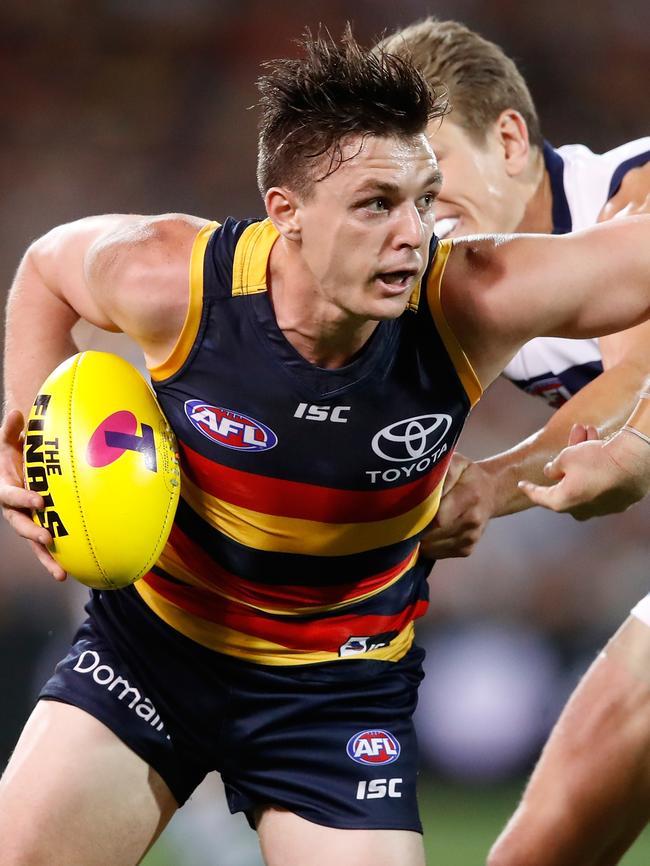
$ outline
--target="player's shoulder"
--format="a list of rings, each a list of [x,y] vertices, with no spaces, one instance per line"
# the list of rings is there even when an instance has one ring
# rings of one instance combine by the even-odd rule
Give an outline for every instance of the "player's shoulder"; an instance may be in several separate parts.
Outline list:
[[[143,271],[149,274],[158,270],[171,268],[176,264],[183,267],[188,261],[196,235],[210,222],[205,219],[181,213],[164,213],[166,214],[131,217],[116,219],[107,223],[106,230],[100,233],[89,248],[86,258],[86,271],[89,278],[101,281],[123,279],[131,273],[135,279],[140,279]]]
[[[209,224],[209,220],[203,218],[181,213],[164,213],[164,214],[144,216],[134,220],[129,220],[115,226],[114,230],[108,233],[103,238],[105,245],[129,251],[145,251],[150,248],[165,246],[171,250],[175,244],[186,244],[188,240],[193,240],[200,230]]]
[[[594,151],[584,144],[567,144],[553,149],[562,157],[564,164],[577,167],[582,166],[589,168],[601,167],[606,168],[614,168],[632,161],[640,164],[650,159],[650,136],[625,142],[613,148],[600,152]]]
[[[557,230],[568,231],[586,228],[601,219],[602,210],[618,191],[628,175],[636,168],[650,163],[650,136],[625,143],[601,153],[595,152],[583,144],[569,144],[554,148],[545,149],[545,159],[552,186],[554,206],[554,223]]]

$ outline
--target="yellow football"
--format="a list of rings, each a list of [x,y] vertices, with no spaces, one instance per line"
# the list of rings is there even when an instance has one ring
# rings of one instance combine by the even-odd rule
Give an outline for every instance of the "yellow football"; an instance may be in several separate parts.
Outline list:
[[[170,532],[180,492],[180,475],[175,437],[147,382],[131,364],[114,354],[87,350],[66,360],[53,371],[40,389],[29,414],[24,443],[24,472],[26,487],[44,496],[45,508],[34,513],[34,520],[48,530],[54,539],[50,552],[65,570],[87,586],[103,589],[122,588],[144,575],[157,560]]]

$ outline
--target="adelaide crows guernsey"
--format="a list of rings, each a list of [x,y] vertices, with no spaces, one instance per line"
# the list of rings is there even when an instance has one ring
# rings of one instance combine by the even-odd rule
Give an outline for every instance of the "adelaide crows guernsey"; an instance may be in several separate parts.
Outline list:
[[[426,610],[428,562],[419,559],[419,535],[436,513],[448,463],[468,410],[481,394],[477,378],[441,313],[439,287],[450,245],[432,240],[432,260],[401,318],[380,323],[364,348],[346,367],[325,370],[307,362],[287,341],[276,322],[266,285],[268,258],[278,234],[270,221],[228,221],[208,225],[198,234],[192,253],[189,309],[181,335],[168,361],[150,371],[157,396],[178,438],[182,473],[181,499],[169,541],[157,565],[134,586],[145,601],[165,622],[200,644],[226,654],[262,664],[303,664],[355,657],[397,661],[409,650],[413,636],[413,621]]]
[[[650,136],[621,145],[603,154],[595,154],[583,145],[568,145],[555,149],[546,143],[544,147],[544,159],[551,186],[552,200],[553,234],[562,234],[587,228],[596,224],[603,207],[617,192],[627,172],[650,161]],[[603,371],[598,339],[580,340],[544,337],[538,337],[526,344],[506,367],[504,374],[520,387],[530,393],[542,397],[556,409]]]

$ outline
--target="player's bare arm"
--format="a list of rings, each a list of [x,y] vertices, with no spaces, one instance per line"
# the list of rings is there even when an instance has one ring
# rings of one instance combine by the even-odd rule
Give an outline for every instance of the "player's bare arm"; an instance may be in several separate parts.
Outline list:
[[[645,216],[633,220],[617,221],[583,232],[558,238],[537,235],[456,241],[443,278],[442,301],[448,318],[484,387],[496,377],[521,345],[536,333],[548,336],[582,337],[611,327],[625,308],[643,317],[649,286],[647,255],[632,247],[643,242],[650,220]],[[569,430],[584,408],[582,417],[614,430],[632,405],[647,368],[647,323],[627,333],[631,361],[621,349],[621,336],[611,338],[618,347],[618,368],[593,383],[586,393],[573,398],[572,407],[553,419],[545,429],[512,450],[493,459],[491,471],[458,455],[437,515],[421,544],[423,553],[432,558],[470,555],[490,517],[521,509],[527,493],[516,485],[528,473],[539,481],[543,465],[566,443]],[[630,245],[630,272],[616,274],[607,260],[608,243]],[[569,292],[566,288],[567,274],[572,275]],[[620,297],[622,307],[614,309]],[[536,267],[526,267],[534,259]],[[617,357],[612,346],[610,356]]]
[[[141,345],[148,363],[156,363],[173,347],[186,313],[188,297],[188,268],[191,249],[196,234],[205,221],[180,215],[145,217],[130,215],[109,215],[83,219],[54,229],[31,245],[20,264],[8,298],[7,317],[5,400],[7,409],[27,409],[39,385],[54,366],[77,350],[70,331],[80,317],[100,329],[125,332]],[[27,332],[33,337],[28,348],[21,335]],[[19,358],[20,377],[11,375]]]
[[[600,346],[604,372],[574,395],[553,414],[545,426],[520,443],[505,452],[478,462],[479,466],[486,472],[493,487],[493,516],[499,516],[524,510],[533,504],[518,485],[519,481],[527,480],[537,484],[545,483],[544,467],[564,447],[575,424],[591,425],[597,428],[601,437],[606,438],[620,427],[633,409],[650,367],[650,322],[645,322],[634,328],[601,337]],[[650,204],[650,163],[627,172],[618,192],[604,207],[599,218],[599,222],[628,215],[647,214]]]
[[[629,314],[644,316],[649,283],[642,269],[648,266],[647,255],[634,247],[642,244],[649,225],[647,216],[613,223],[556,239],[538,235],[455,241],[444,275],[441,299],[447,316],[484,386],[490,383],[520,347],[535,334],[527,329],[531,326],[541,335],[576,337],[596,333],[616,322],[624,306]],[[452,498],[444,497],[441,508],[423,542],[423,553],[433,558],[470,553],[490,516],[496,513],[499,490],[482,466],[475,466],[459,456],[462,465],[451,472]],[[625,398],[605,396],[606,381],[593,384],[602,394],[601,412],[611,415],[609,424],[617,424],[616,412],[628,407],[640,385],[642,361],[619,369],[615,376],[629,379]],[[625,272],[614,273],[607,255],[610,242],[630,247]],[[568,421],[562,415],[551,429],[551,446],[545,445],[553,455],[566,441]],[[507,477],[517,453],[504,456],[504,484],[513,485],[518,479],[514,473]],[[540,456],[540,443],[530,439],[520,449],[530,448],[535,462]],[[526,263],[535,258],[541,267],[532,274]],[[637,353],[645,359],[645,346],[642,337],[637,344]],[[619,296],[623,306],[615,310]],[[617,293],[610,292],[611,285],[617,286]]]
[[[168,355],[181,329],[188,303],[188,266],[193,239],[205,221],[183,216],[144,217],[131,215],[108,215],[88,218],[57,227],[31,245],[20,264],[8,300],[5,351],[5,420],[0,432],[0,502],[5,517],[18,533],[30,541],[39,560],[59,580],[66,576],[44,548],[51,540],[47,532],[33,523],[27,511],[42,506],[40,497],[23,489],[20,436],[24,417],[40,384],[57,364],[78,350],[70,332],[79,318],[108,331],[123,331],[139,343],[149,364],[157,363]],[[29,332],[30,342],[21,338]]]
[[[585,231],[559,237],[542,235],[487,237],[454,242],[443,279],[442,302],[447,318],[484,387],[491,383],[519,348],[535,336],[552,336],[583,338],[614,333],[644,321],[650,313],[650,218],[646,215],[599,225]]]
[[[650,363],[650,324],[645,322],[635,328],[601,339],[604,363],[610,367],[556,412],[544,428],[509,450],[483,461],[472,462],[460,454],[454,456],[438,513],[422,541],[423,553],[433,559],[471,554],[490,518],[519,511],[534,504],[526,490],[517,486],[523,479],[539,484],[548,483],[543,468],[565,446],[575,422],[595,425],[605,434],[617,430],[632,409]],[[525,286],[525,259],[549,248],[549,238],[537,236],[457,242],[450,256],[443,283],[443,304],[463,344],[472,358],[483,356],[473,364],[485,386],[494,376],[493,369],[501,370],[518,347],[512,340],[527,341],[517,323],[518,316],[528,317],[528,305],[541,298],[544,305],[552,293],[551,282],[566,280],[565,266],[578,274],[564,298],[575,299],[581,279],[577,249],[591,246],[591,232],[582,235],[562,237],[550,239],[551,249],[558,248],[558,254],[536,273],[543,276],[543,287]],[[563,302],[557,298],[556,307],[540,309],[547,335],[574,336],[579,319],[552,322],[549,316]],[[490,352],[496,352],[495,368],[484,364],[486,339],[490,341]],[[577,310],[566,303],[559,316],[575,316]],[[511,286],[509,274],[513,268],[522,275]],[[583,284],[585,305],[598,303],[587,299],[590,289]],[[482,322],[481,329],[473,325],[473,317]],[[484,323],[492,323],[494,331],[490,334]],[[624,227],[612,225],[616,234]]]

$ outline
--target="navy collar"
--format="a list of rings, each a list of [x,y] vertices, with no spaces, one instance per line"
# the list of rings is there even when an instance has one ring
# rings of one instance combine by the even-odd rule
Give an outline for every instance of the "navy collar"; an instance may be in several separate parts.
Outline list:
[[[572,231],[572,219],[564,187],[563,177],[564,173],[564,162],[561,156],[548,142],[544,140],[543,151],[545,166],[550,180],[552,199],[552,212],[553,234],[564,234]]]

